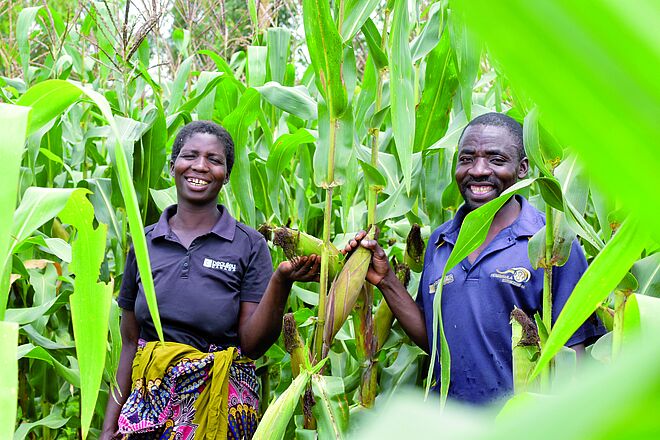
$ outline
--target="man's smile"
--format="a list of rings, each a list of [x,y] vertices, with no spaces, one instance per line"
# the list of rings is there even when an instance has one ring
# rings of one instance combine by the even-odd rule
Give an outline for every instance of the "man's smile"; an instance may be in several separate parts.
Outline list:
[[[471,192],[476,195],[483,195],[488,193],[494,189],[493,185],[487,184],[472,184],[468,186],[468,187]]]

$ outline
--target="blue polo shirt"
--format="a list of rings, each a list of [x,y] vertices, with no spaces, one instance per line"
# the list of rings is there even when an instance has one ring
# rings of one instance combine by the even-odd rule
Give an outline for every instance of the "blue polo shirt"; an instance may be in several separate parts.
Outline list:
[[[235,220],[222,205],[218,206],[221,215],[210,232],[194,239],[187,250],[169,226],[168,220],[176,213],[177,205],[172,205],[165,210],[157,223],[145,229],[160,317],[165,340],[187,344],[205,352],[211,344],[219,346],[239,346],[238,325],[240,301],[259,302],[272,274],[272,262],[266,241],[257,231]],[[159,340],[147,306],[133,248],[127,256],[126,266],[117,302],[123,309],[134,310],[140,329],[140,337],[148,341]]]
[[[439,283],[443,282],[442,305],[443,323],[451,355],[451,379],[448,396],[458,400],[471,403],[488,403],[513,391],[510,313],[516,305],[531,317],[542,310],[543,269],[532,269],[528,256],[528,241],[545,223],[544,215],[534,208],[522,197],[516,197],[521,204],[521,211],[516,221],[497,235],[472,264],[466,259],[454,268],[441,280],[443,270],[457,239],[461,224],[468,212],[464,205],[458,212],[454,219],[438,227],[431,235],[425,256],[424,267],[416,301],[424,313],[429,345],[433,344],[433,303],[435,291]],[[577,282],[587,268],[587,262],[576,239],[572,245],[570,256],[565,266],[553,268],[553,322],[555,321]],[[570,346],[591,340],[605,333],[602,325],[593,316],[577,330],[566,344]],[[435,377],[440,379],[440,364],[436,360]]]

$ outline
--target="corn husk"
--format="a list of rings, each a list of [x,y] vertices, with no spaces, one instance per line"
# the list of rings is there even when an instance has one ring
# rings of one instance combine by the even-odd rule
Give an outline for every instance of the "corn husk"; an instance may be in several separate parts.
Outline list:
[[[280,227],[273,230],[273,244],[282,248],[286,257],[290,260],[299,257],[313,255],[321,256],[324,244],[322,240],[303,232],[284,227]],[[330,279],[334,279],[336,275],[340,272],[343,265],[343,256],[337,248],[330,243],[328,247],[329,263],[329,275]]]
[[[535,323],[520,309],[515,307],[511,314],[512,338],[513,374],[514,389],[514,393],[518,394],[522,392],[534,390],[538,384],[528,382],[540,353],[540,339]]]
[[[330,290],[327,301],[323,341],[324,341],[323,356],[327,353],[334,337],[346,320],[356,303],[364,282],[371,260],[372,252],[360,246],[353,253],[345,263],[343,268],[333,283]],[[369,235],[365,239],[371,239],[374,237]]]
[[[377,307],[374,318],[374,324],[377,341],[377,351],[381,349],[389,336],[394,319],[394,316],[385,299],[383,298]],[[397,277],[407,290],[410,279],[410,268],[405,263],[396,265],[395,272]]]
[[[406,247],[404,255],[404,263],[413,271],[419,273],[421,272],[423,268],[425,244],[421,236],[421,230],[419,224],[413,224],[406,240]]]

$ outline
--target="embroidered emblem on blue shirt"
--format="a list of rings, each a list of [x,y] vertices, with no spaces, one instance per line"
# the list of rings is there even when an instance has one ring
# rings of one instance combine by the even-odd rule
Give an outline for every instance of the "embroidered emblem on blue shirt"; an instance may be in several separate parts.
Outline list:
[[[503,282],[511,284],[517,287],[525,288],[524,284],[530,280],[531,274],[529,270],[523,267],[514,267],[509,269],[503,270],[496,270],[496,272],[490,274],[490,277],[499,279]]]
[[[236,264],[221,261],[217,261],[209,258],[205,258],[203,264],[204,267],[223,270],[231,272],[236,272]]]

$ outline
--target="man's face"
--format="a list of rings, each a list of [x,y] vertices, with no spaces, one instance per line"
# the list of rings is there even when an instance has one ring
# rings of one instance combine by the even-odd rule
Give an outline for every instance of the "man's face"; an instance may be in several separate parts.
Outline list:
[[[460,143],[458,153],[458,160],[455,173],[457,184],[469,210],[473,210],[496,198],[506,189],[514,184],[517,180],[525,177],[528,170],[528,162],[526,157],[520,160],[514,139],[505,126],[474,125],[467,128]]]

